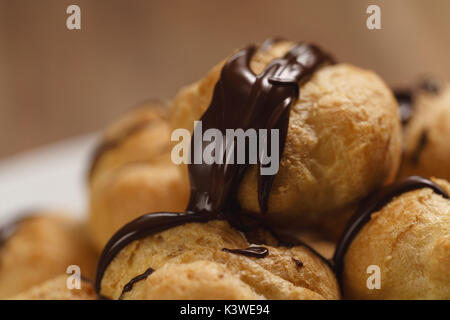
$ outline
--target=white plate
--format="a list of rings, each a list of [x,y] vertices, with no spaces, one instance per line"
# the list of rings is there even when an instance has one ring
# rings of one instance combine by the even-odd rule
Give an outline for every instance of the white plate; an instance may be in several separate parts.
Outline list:
[[[86,210],[86,174],[90,156],[99,134],[89,134],[49,145],[8,158],[0,161],[0,224],[25,210],[42,209],[51,209],[62,210],[75,217],[84,217]]]

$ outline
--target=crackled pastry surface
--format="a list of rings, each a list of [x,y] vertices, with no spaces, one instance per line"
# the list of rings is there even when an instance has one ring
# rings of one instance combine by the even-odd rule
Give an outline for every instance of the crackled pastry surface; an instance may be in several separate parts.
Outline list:
[[[191,196],[184,213],[152,213],[139,217],[123,227],[109,240],[102,253],[97,271],[95,287],[100,294],[112,299],[143,298],[176,298],[285,299],[339,299],[339,290],[334,275],[325,259],[306,245],[285,241],[259,218],[244,217],[237,203],[236,191],[248,164],[229,163],[225,166],[215,163],[189,163]],[[250,68],[249,61],[256,51],[256,46],[250,46],[233,55],[224,66],[209,107],[202,117],[204,128],[220,128],[222,136],[228,128],[280,128],[282,138],[286,136],[290,107],[298,96],[298,84],[316,71],[319,66],[327,60],[327,56],[316,46],[309,44],[300,44],[291,48],[282,58],[275,60],[257,76]],[[258,186],[261,195],[260,204],[265,205],[271,180],[261,176],[263,183]]]
[[[291,248],[263,245],[269,252],[267,256],[258,258],[227,252],[222,249],[244,249],[250,246],[244,236],[224,221],[212,221],[207,223],[192,223],[173,228],[140,240],[134,241],[118,253],[107,269],[101,282],[101,294],[114,299],[121,297],[126,284],[135,277],[143,273],[149,268],[156,270],[143,280],[135,283],[131,290],[123,294],[122,299],[335,299],[339,298],[339,291],[335,277],[328,265],[308,249],[301,246]],[[302,263],[301,268],[294,258]],[[277,243],[273,238],[270,242]]]
[[[97,254],[90,243],[85,226],[66,218],[61,217],[56,213],[43,213],[26,217],[14,223],[12,232],[0,246],[0,298],[6,298],[26,290],[58,275],[65,273],[68,266],[75,265],[80,267],[82,275],[88,277],[93,277],[97,260]]]
[[[143,105],[110,126],[106,131],[102,140],[94,153],[89,179],[90,193],[90,219],[89,224],[96,247],[101,250],[111,235],[125,223],[147,212],[160,211],[180,211],[184,209],[189,193],[188,182],[182,176],[178,168],[170,160],[170,131],[166,121],[166,111],[164,107],[156,105]]]
[[[390,90],[375,73],[346,64],[322,66],[310,79],[300,86],[300,98],[291,106],[287,138],[279,170],[271,190],[266,218],[281,225],[323,225],[329,220],[335,221],[344,220],[338,227],[336,222],[331,224],[331,228],[341,230],[350,209],[362,198],[376,188],[395,177],[399,163],[401,152],[401,131],[397,104]],[[214,87],[219,77],[223,62],[215,67],[201,80],[182,89],[175,99],[170,117],[173,128],[185,128],[192,130],[194,121],[199,119],[210,103]],[[258,204],[257,177],[258,168],[255,166],[248,169],[239,189],[239,202],[244,209],[256,213],[261,211]],[[250,67],[256,73],[261,72],[266,65],[275,58],[282,56],[293,46],[292,42],[280,42],[267,49],[258,51],[251,60]]]
[[[447,193],[447,198],[435,192],[429,188],[425,188],[405,193],[395,198],[380,210],[372,214],[369,222],[361,229],[352,242],[345,256],[342,280],[344,297],[352,299],[450,299],[450,201],[448,197],[450,190],[450,184],[444,180],[434,179],[435,183]],[[381,281],[379,290],[368,290],[366,283],[368,276],[366,269],[371,265],[377,265],[380,269]]]
[[[450,145],[447,138],[450,137],[450,85],[447,83],[442,83],[434,90],[417,90],[410,93],[412,96],[411,117],[404,130],[404,156],[400,172],[400,176],[419,175],[426,177],[436,176],[450,181]]]

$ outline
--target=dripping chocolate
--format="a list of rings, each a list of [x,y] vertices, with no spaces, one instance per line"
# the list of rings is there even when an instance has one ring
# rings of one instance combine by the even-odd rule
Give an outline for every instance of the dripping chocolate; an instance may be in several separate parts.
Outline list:
[[[237,52],[225,63],[215,87],[211,103],[201,118],[204,130],[216,128],[225,136],[227,129],[264,129],[271,130],[276,128],[279,132],[279,154],[282,155],[288,129],[290,109],[299,96],[299,84],[307,80],[321,65],[332,62],[331,58],[314,45],[304,43],[293,46],[286,56],[272,60],[259,75],[254,74],[250,68],[250,60],[258,48],[254,46],[250,46]],[[216,164],[194,164],[188,165],[191,189],[191,197],[185,213],[153,213],[142,216],[126,225],[115,234],[106,245],[100,258],[96,275],[95,288],[99,293],[102,278],[107,267],[119,251],[132,241],[187,223],[204,223],[212,220],[225,219],[236,226],[236,213],[240,211],[236,196],[236,191],[249,164],[234,163],[226,165]],[[269,194],[275,175],[258,175],[258,201],[262,212],[267,212]],[[256,255],[267,255],[268,251],[260,250]],[[191,143],[191,153],[195,152],[193,143]],[[278,40],[270,40],[274,43]],[[239,249],[244,251],[249,249]]]

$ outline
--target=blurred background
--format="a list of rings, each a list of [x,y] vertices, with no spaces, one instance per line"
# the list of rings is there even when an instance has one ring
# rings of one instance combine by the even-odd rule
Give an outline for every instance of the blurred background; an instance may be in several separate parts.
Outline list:
[[[346,61],[362,67],[376,70],[390,85],[406,85],[422,74],[434,74],[448,80],[450,73],[450,0],[390,0],[386,1],[344,0],[270,0],[230,0],[224,1],[186,0],[90,0],[0,0],[0,159],[24,150],[65,138],[98,130],[135,104],[150,98],[171,98],[181,86],[193,82],[206,73],[209,68],[236,48],[277,35],[291,39],[313,41],[334,54],[338,61]],[[370,3],[381,6],[382,30],[367,30],[366,25],[366,9]],[[80,5],[82,29],[70,31],[66,27],[66,8],[71,4]]]

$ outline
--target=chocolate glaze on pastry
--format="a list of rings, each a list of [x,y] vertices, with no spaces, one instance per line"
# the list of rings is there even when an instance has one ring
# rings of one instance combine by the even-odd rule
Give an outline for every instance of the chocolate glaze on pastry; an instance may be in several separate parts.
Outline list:
[[[292,260],[296,263],[299,268],[302,268],[303,266],[303,262],[302,262],[299,260],[295,258],[292,258]]]
[[[426,78],[420,82],[418,87],[419,89],[424,91],[430,93],[438,94],[441,90],[441,86],[442,86],[441,82],[437,79],[433,77],[428,77]]]
[[[426,78],[417,85],[415,89],[400,89],[394,90],[394,94],[396,98],[399,105],[399,109],[402,125],[406,125],[412,117],[414,110],[414,97],[417,93],[417,91],[422,91],[435,94],[439,93],[440,89],[440,84],[437,79],[431,78]]]
[[[402,125],[406,125],[412,116],[413,110],[413,98],[411,90],[396,90],[395,89],[394,94],[397,100],[399,107],[400,116]]]
[[[106,245],[101,255],[98,265],[95,284],[96,291],[99,293],[100,289],[101,280],[105,271],[109,264],[114,258],[120,250],[133,241],[181,225],[188,223],[204,223],[217,218],[217,214],[206,214],[192,213],[188,214],[180,213],[150,213],[142,216],[132,221],[123,227],[116,233],[111,238]]]
[[[294,46],[283,58],[275,59],[266,67],[262,73],[257,75],[252,72],[249,66],[252,57],[258,48],[253,45],[239,51],[228,60],[222,69],[220,78],[216,84],[211,103],[201,119],[204,131],[210,128],[219,129],[225,137],[226,129],[280,129],[280,156],[284,147],[289,120],[290,107],[299,95],[299,85],[308,79],[322,64],[332,62],[331,58],[314,45],[303,43]],[[114,235],[105,246],[98,265],[95,288],[99,294],[102,277],[109,264],[120,250],[133,241],[187,223],[203,223],[217,219],[226,219],[236,226],[235,212],[239,210],[236,198],[237,188],[248,165],[244,164],[189,164],[189,173],[191,185],[191,197],[185,213],[153,213],[145,215],[127,224]],[[268,198],[274,176],[260,176],[258,182],[259,201],[262,212],[266,211]],[[191,142],[191,154],[204,151],[205,143],[200,150],[195,150],[195,145]]]
[[[322,53],[318,47],[307,44],[300,44],[295,46],[282,58],[273,60],[260,75],[254,75],[249,66],[251,58],[258,48],[251,46],[238,52],[230,58],[222,69],[220,78],[215,87],[211,104],[201,118],[204,130],[212,128],[219,129],[224,137],[226,129],[278,129],[280,133],[279,154],[283,152],[289,120],[290,106],[298,98],[299,90],[299,83],[306,80],[321,64],[329,61],[328,56]],[[240,183],[248,164],[229,164],[225,165],[217,164],[193,164],[188,166],[191,185],[191,197],[187,211],[199,212],[226,211],[235,209],[227,207],[227,203],[233,205],[237,203],[235,197]],[[274,175],[258,176],[258,198],[260,207],[263,212],[267,211],[267,202]],[[191,154],[198,152],[192,142],[191,147]],[[210,142],[204,142],[203,148],[207,146]]]
[[[151,268],[148,268],[145,272],[137,276],[132,279],[125,285],[119,298],[118,299],[118,300],[122,300],[125,293],[131,291],[135,283],[144,280],[155,271]]]
[[[266,247],[252,246],[245,249],[233,249],[223,248],[222,250],[229,253],[236,254],[257,258],[262,258],[266,257],[269,253],[269,251]]]
[[[370,219],[372,213],[380,210],[394,198],[404,193],[423,188],[430,188],[436,193],[448,199],[449,197],[445,190],[438,185],[431,181],[421,177],[413,176],[392,184],[384,188],[366,199],[361,206],[348,225],[345,231],[339,240],[332,260],[334,264],[334,270],[339,281],[341,281],[343,266],[345,255],[349,247],[353,240],[359,232]]]

